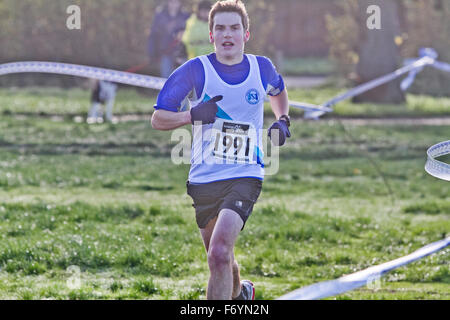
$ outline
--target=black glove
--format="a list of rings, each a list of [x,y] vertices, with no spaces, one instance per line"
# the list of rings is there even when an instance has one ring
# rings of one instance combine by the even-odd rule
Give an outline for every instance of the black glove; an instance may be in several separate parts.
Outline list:
[[[287,138],[291,137],[291,132],[290,134],[289,128],[290,124],[289,117],[285,116],[282,116],[279,121],[274,122],[268,130],[268,135],[272,142],[275,146],[280,146],[284,145]],[[278,141],[274,141],[272,138],[272,130],[278,130]]]
[[[194,107],[190,109],[191,119],[191,123],[194,124],[194,122],[202,122],[202,124],[209,124],[214,123],[216,118],[216,114],[218,111],[218,107],[216,103],[217,102],[222,100],[224,96],[218,95],[209,100],[210,101],[203,102]]]

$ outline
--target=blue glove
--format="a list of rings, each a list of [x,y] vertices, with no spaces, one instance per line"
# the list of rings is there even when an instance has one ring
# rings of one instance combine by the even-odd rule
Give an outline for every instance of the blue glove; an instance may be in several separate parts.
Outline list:
[[[202,122],[202,124],[209,124],[214,123],[216,118],[216,114],[218,111],[218,107],[216,102],[223,100],[223,96],[219,95],[214,97],[208,101],[201,103],[194,107],[190,109],[191,119],[191,123],[194,124],[194,122]]]
[[[289,128],[290,124],[288,118],[286,119],[288,120],[281,119],[273,123],[269,129],[268,130],[268,135],[272,142],[275,146],[281,146],[285,144],[287,138],[291,137],[291,132],[290,134]],[[272,138],[272,130],[278,130],[278,141],[274,141]]]

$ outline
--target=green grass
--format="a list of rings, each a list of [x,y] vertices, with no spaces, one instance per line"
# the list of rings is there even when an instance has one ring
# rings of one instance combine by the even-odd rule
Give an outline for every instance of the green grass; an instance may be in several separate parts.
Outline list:
[[[6,114],[27,113],[45,115],[51,115],[55,114],[64,115],[85,115],[88,111],[90,107],[90,91],[77,88],[69,90],[63,90],[56,88],[31,87],[26,89],[16,88],[0,88],[0,113]],[[153,111],[153,106],[156,101],[155,97],[148,97],[138,94],[135,90],[122,88],[118,92],[116,99],[115,110],[116,113],[149,113]]]
[[[391,104],[379,104],[369,103],[355,104],[348,100],[341,101],[334,108],[334,112],[326,116],[337,117],[411,117],[450,116],[450,98],[446,97],[436,97],[406,94],[406,104],[397,105]],[[345,92],[349,89],[343,88],[339,89],[332,87],[324,87],[322,88],[289,90],[289,98],[292,100],[316,104],[322,104]],[[296,109],[293,114],[301,115],[303,111]]]
[[[205,299],[208,274],[206,256],[195,221],[191,200],[184,189],[189,165],[174,165],[170,159],[171,148],[177,143],[170,140],[171,133],[154,131],[146,121],[90,126],[70,119],[54,119],[2,113],[0,125],[0,299]],[[261,196],[244,230],[239,237],[235,252],[243,278],[250,279],[257,285],[257,299],[273,299],[294,289],[320,281],[329,280],[406,255],[427,244],[447,236],[450,229],[450,183],[429,176],[424,170],[427,147],[449,138],[448,126],[384,125],[346,126],[357,140],[357,145],[349,142],[340,125],[331,119],[317,122],[293,122],[291,140],[281,151],[280,172],[266,178]],[[365,287],[329,299],[449,299],[450,270],[449,263],[450,253],[448,249],[386,274],[377,288]],[[34,96],[28,90],[6,96],[4,88],[0,93],[0,101],[16,102],[26,108],[25,96],[34,105],[66,93],[56,90]],[[136,104],[138,110],[151,110],[151,104],[141,97],[135,99],[129,92],[129,106]],[[379,173],[365,157],[366,151],[377,162],[393,191],[391,196]],[[80,267],[79,286],[70,286],[71,266]],[[52,112],[63,112],[61,97],[52,105]],[[68,91],[75,96],[74,109],[85,93]]]
[[[283,62],[282,74],[289,75],[307,75],[311,76],[320,75],[325,75],[332,74],[336,72],[336,67],[333,62],[326,58],[306,57],[301,58],[285,58]]]
[[[85,117],[90,107],[90,91],[78,89],[64,90],[53,88],[36,88],[23,89],[15,88],[10,89],[0,88],[0,114],[7,115],[56,115],[64,116],[68,119],[78,116]],[[395,117],[450,116],[450,98],[442,97],[438,98],[427,96],[420,96],[408,94],[406,103],[401,105],[382,104],[354,104],[347,100],[336,104],[334,113],[328,115],[325,117]],[[114,109],[114,113],[118,115],[125,114],[140,114],[149,115],[154,111],[153,106],[156,101],[156,97],[150,95],[146,96],[138,94],[134,89],[119,89]],[[347,90],[327,86],[322,88],[295,89],[289,90],[289,99],[297,101],[318,104],[322,104]],[[291,113],[298,116],[304,115],[302,110],[292,108]],[[265,111],[267,115],[271,115],[270,105],[266,102]]]

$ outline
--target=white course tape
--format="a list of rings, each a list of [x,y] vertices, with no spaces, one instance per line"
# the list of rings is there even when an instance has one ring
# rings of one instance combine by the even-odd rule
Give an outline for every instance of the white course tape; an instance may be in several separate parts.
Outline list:
[[[72,64],[52,62],[34,61],[26,61],[22,62],[17,62],[0,64],[0,75],[19,73],[45,73],[69,75],[90,78],[129,85],[160,90],[162,89],[167,79],[158,77],[137,74],[109,69]],[[303,109],[307,112],[333,112],[331,108],[294,101],[288,101],[292,107]]]
[[[419,51],[419,59],[408,59],[405,66],[393,72],[375,79],[366,83],[360,85],[344,93],[337,96],[322,104],[326,108],[330,108],[341,101],[352,98],[363,93],[393,80],[407,73],[408,73],[407,77],[401,82],[401,86],[402,90],[407,90],[413,82],[417,74],[421,72],[427,65],[446,72],[450,72],[450,64],[442,62],[436,60],[438,56],[437,52],[431,48],[421,48]],[[306,111],[304,118],[317,119],[325,113],[324,111],[317,110],[310,112]]]
[[[320,105],[316,105],[308,103],[303,102],[289,101],[289,106],[297,108],[302,109],[308,112],[312,112],[316,111],[323,112],[331,112],[334,110],[331,108],[325,107]]]
[[[421,48],[419,51],[419,57],[423,57],[427,56],[435,60],[430,66],[441,71],[450,72],[450,64],[443,62],[437,61],[438,53],[434,49],[430,48]],[[424,68],[417,68],[419,69],[412,70],[405,79],[401,82],[401,88],[404,92],[411,86],[415,79],[418,73],[420,73]],[[419,59],[406,59],[404,64],[408,65],[418,60]]]
[[[311,300],[320,299],[340,294],[347,291],[366,285],[378,279],[386,273],[397,268],[413,262],[441,250],[450,245],[450,236],[448,238],[432,243],[416,251],[411,254],[382,264],[377,266],[370,267],[366,269],[340,278],[336,280],[321,282],[296,290],[280,297],[276,300]]]
[[[323,104],[328,107],[332,106],[339,102],[343,100],[349,99],[368,91],[393,80],[399,77],[404,74],[423,67],[429,65],[431,65],[436,61],[430,57],[426,56],[418,60],[413,63],[403,67],[391,73],[368,82],[360,85],[354,88],[343,94],[339,95]]]
[[[450,154],[450,140],[435,145],[431,147],[427,150],[427,154],[428,158],[425,166],[425,170],[431,175],[435,177],[443,180],[450,181],[450,164],[449,164],[436,160],[436,158],[445,155]]]
[[[431,66],[439,70],[447,72],[450,72],[450,64],[444,62],[436,61],[435,61],[433,65]]]
[[[19,62],[0,64],[0,76],[3,75],[17,73],[46,73],[70,75],[74,76],[90,78],[112,82],[154,89],[161,90],[166,80],[167,79],[143,75],[101,68],[71,64],[50,62],[30,61],[26,61],[24,62]]]
[[[393,72],[368,82],[360,85],[350,90],[331,99],[323,104],[324,107],[332,110],[331,107],[335,105],[339,102],[348,99],[352,98],[377,87],[393,80],[407,73],[414,72],[413,74],[415,75],[415,71],[419,70],[428,65],[432,65],[436,62],[431,56],[425,56]],[[317,119],[326,112],[310,112],[305,113],[305,118],[313,119]]]

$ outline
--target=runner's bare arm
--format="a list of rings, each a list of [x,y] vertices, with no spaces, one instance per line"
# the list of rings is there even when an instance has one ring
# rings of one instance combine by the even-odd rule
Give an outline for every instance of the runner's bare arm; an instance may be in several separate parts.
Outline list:
[[[189,111],[181,112],[175,112],[159,109],[154,112],[151,120],[151,124],[154,129],[159,130],[165,131],[175,129],[183,126],[187,124],[191,124],[191,116]]]
[[[288,115],[289,113],[289,107],[288,94],[286,89],[284,89],[279,95],[275,96],[269,96],[269,100],[271,105],[272,111],[274,112],[276,119],[278,119],[283,115]]]

